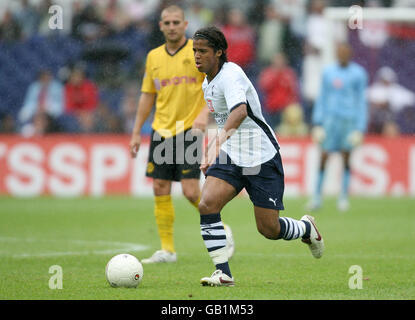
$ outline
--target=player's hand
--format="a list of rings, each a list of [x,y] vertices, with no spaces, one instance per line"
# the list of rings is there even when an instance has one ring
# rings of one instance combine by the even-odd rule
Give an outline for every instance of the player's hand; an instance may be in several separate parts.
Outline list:
[[[209,112],[207,106],[205,106],[198,115],[194,121],[192,125],[192,129],[194,129],[195,131],[199,131],[205,132],[206,129],[208,124],[209,118]]]
[[[363,136],[362,132],[356,130],[350,133],[347,138],[348,141],[352,147],[356,147],[360,145],[361,144],[363,140]]]
[[[206,129],[208,121],[208,117],[203,114],[200,114],[194,121],[192,126],[192,130],[198,132],[198,131],[204,133]]]
[[[207,165],[207,163],[203,163],[203,161],[201,165],[200,164],[200,169],[205,176],[206,176],[206,173],[210,165]]]
[[[198,131],[205,132],[207,125],[207,121],[195,121],[198,119],[196,119],[193,124],[192,126],[192,130]]]
[[[321,126],[315,126],[311,131],[312,140],[316,143],[321,144],[325,138],[326,136],[326,134],[324,128]]]
[[[206,175],[206,173],[209,167],[214,163],[215,163],[216,159],[219,155],[220,147],[219,141],[216,136],[215,141],[214,141],[206,146],[204,153],[202,162],[200,168],[204,175]]]
[[[136,157],[138,153],[141,141],[141,135],[139,134],[135,134],[133,133],[131,138],[129,146],[130,154],[132,158],[136,158]]]

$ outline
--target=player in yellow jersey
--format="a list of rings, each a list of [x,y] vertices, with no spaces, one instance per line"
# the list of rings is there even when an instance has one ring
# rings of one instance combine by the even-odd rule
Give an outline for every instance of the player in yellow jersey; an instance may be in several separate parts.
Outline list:
[[[185,33],[188,23],[185,19],[183,10],[179,6],[172,5],[162,11],[159,26],[165,38],[166,43],[150,51],[147,56],[145,74],[143,80],[135,123],[129,147],[132,158],[136,158],[141,142],[141,128],[149,116],[155,102],[156,107],[153,121],[149,157],[147,166],[146,175],[153,178],[153,190],[155,198],[155,204],[154,211],[161,243],[161,250],[157,250],[150,258],[141,260],[144,263],[174,262],[178,259],[174,247],[173,230],[174,218],[175,214],[171,196],[172,181],[180,181],[184,195],[197,209],[200,199],[200,167],[203,132],[206,127],[208,119],[208,110],[205,103],[201,86],[205,76],[197,70],[194,61],[192,40],[186,38]],[[234,248],[231,230],[227,225],[227,245],[229,258],[233,253]]]

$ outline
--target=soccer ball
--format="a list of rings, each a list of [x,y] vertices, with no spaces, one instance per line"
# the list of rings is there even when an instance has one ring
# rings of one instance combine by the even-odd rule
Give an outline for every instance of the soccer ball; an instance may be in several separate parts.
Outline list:
[[[143,269],[142,265],[137,258],[129,254],[119,254],[110,259],[111,260],[107,263],[105,272],[108,283],[113,287],[125,287],[129,288],[133,287],[137,287],[141,281],[143,276]]]

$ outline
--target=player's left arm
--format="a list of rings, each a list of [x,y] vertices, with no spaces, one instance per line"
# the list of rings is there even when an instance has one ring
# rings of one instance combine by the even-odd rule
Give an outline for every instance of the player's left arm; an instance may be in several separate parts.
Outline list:
[[[241,124],[248,115],[247,99],[246,94],[245,88],[247,84],[245,79],[241,73],[235,72],[228,80],[224,82],[223,92],[226,103],[229,113],[229,115],[225,123],[223,128],[218,135],[217,142],[220,146],[227,140],[230,138],[230,137]]]
[[[358,80],[357,89],[357,128],[360,132],[365,133],[367,129],[368,115],[368,106],[366,92],[368,83],[368,79],[367,74],[363,69]]]
[[[229,139],[238,128],[248,115],[247,108],[247,104],[245,103],[240,103],[239,105],[233,108],[227,120],[224,125],[223,129],[219,132],[217,140],[217,144],[220,146]]]
[[[354,147],[356,147],[361,144],[363,140],[363,136],[367,129],[368,115],[368,107],[366,94],[368,79],[366,72],[362,69],[357,80],[356,91],[356,129],[349,135],[348,139],[350,144]]]
[[[247,109],[247,103],[240,103],[237,107],[233,108],[222,130],[220,130],[213,141],[207,145],[204,154],[204,159],[200,167],[200,168],[205,175],[209,166],[214,163],[219,154],[222,144],[226,142],[239,127],[244,120],[248,116]]]
[[[312,117],[311,122],[313,127],[311,131],[311,136],[313,141],[318,144],[322,143],[326,136],[326,133],[323,126],[323,121],[326,111],[328,93],[330,89],[329,80],[328,81],[330,69],[327,68],[323,70],[321,80],[320,91],[318,96],[314,104],[312,111]]]
[[[237,107],[233,108],[230,114],[223,127],[216,136],[212,142],[208,144],[204,153],[204,160],[200,168],[205,175],[207,169],[210,165],[214,163],[219,154],[222,144],[226,142],[233,134],[239,127],[248,115],[247,110],[247,103],[240,103]]]
[[[239,73],[235,72],[223,84],[223,93],[229,113],[228,117],[224,124],[223,128],[219,132],[213,142],[209,143],[205,151],[204,160],[200,168],[204,174],[209,166],[214,163],[219,154],[221,146],[231,137],[248,115],[247,100],[244,88],[245,82],[244,78]]]

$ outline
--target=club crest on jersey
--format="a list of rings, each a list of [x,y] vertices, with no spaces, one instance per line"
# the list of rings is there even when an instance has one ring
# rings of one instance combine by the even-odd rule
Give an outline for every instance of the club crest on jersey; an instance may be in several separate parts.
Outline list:
[[[209,111],[213,113],[215,111],[213,107],[213,103],[212,100],[208,99],[207,100],[207,104]]]
[[[155,168],[154,164],[152,162],[148,162],[146,170],[146,172],[150,174],[153,173],[153,172]]]
[[[333,80],[333,87],[337,89],[339,89],[343,87],[343,83],[342,79],[338,78],[337,78]]]

